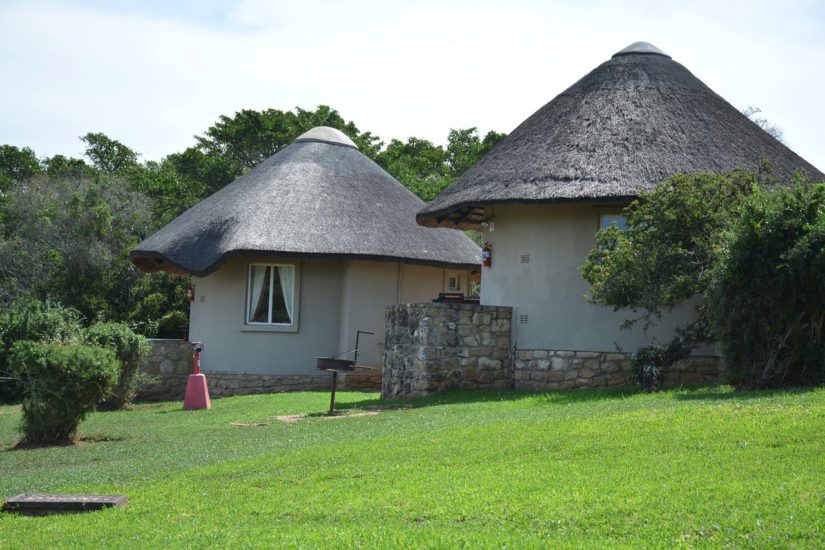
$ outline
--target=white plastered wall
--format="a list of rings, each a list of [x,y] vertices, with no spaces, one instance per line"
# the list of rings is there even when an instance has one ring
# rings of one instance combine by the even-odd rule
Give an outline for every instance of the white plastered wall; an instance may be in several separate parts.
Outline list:
[[[588,303],[585,296],[589,291],[589,285],[581,276],[579,267],[594,244],[600,214],[618,213],[617,209],[580,205],[511,205],[497,206],[489,213],[495,222],[495,231],[485,230],[484,239],[492,244],[492,266],[482,270],[481,304],[514,306],[513,335],[518,348],[612,352],[619,346],[628,353],[657,340],[662,344],[672,338],[673,328],[691,319],[693,315],[692,305],[686,304],[665,315],[659,325],[646,333],[639,327],[629,331],[619,328],[624,320],[634,315],[628,311],[615,312],[611,309]],[[527,323],[519,322],[522,315],[527,315]]]
[[[239,372],[262,374],[317,374],[314,358],[336,349],[341,298],[341,282],[344,265],[342,261],[324,261],[318,260],[288,261],[273,259],[233,258],[207,277],[194,279],[194,298],[190,315],[190,340],[203,340],[205,349],[201,356],[201,367],[206,371]],[[296,264],[299,268],[296,277],[296,300],[298,307],[298,331],[280,331],[244,325],[248,267],[249,263],[269,263]]]
[[[386,306],[398,303],[429,301],[445,289],[447,274],[460,276],[462,288],[466,288],[467,272],[386,262],[329,260],[282,260],[275,258],[233,258],[207,277],[194,279],[195,300],[191,305],[190,324],[190,339],[204,341],[205,349],[201,356],[201,368],[208,371],[266,374],[317,374],[314,357],[334,355],[355,348],[356,330],[363,330],[376,333],[361,336],[358,363],[380,368],[382,364]],[[267,327],[253,327],[244,324],[248,269],[249,263],[283,263],[296,265],[297,330],[274,330]]]
[[[385,310],[388,305],[400,303],[428,302],[444,291],[446,273],[455,273],[462,276],[466,285],[466,272],[414,265],[366,261],[349,261],[346,265],[343,281],[339,346],[340,351],[355,349],[356,331],[361,330],[376,333],[371,335],[362,334],[359,341],[358,363],[381,368],[383,360],[385,325]]]

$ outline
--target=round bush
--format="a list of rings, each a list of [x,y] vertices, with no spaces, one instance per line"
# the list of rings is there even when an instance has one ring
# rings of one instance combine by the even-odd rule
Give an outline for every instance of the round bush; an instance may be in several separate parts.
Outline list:
[[[80,314],[75,310],[50,301],[23,298],[16,301],[7,308],[0,311],[0,376],[6,376],[9,371],[9,353],[12,345],[16,342],[24,340],[47,342],[74,342],[79,338],[82,328],[82,320]],[[2,381],[0,385],[0,402],[19,402],[22,398],[22,390],[18,382]]]
[[[140,367],[142,359],[146,357],[150,350],[150,344],[144,336],[137,334],[126,325],[122,323],[100,323],[87,328],[84,333],[84,340],[87,344],[101,346],[114,352],[121,364],[119,378],[111,393],[104,398],[98,408],[105,410],[118,410],[133,400],[143,381],[140,375]]]
[[[13,345],[9,358],[9,362],[12,372],[19,378],[23,393],[22,411],[23,415],[22,429],[24,437],[20,444],[31,445],[53,444],[69,441],[73,438],[80,422],[111,389],[117,380],[120,367],[119,361],[111,350],[92,346],[21,341]]]

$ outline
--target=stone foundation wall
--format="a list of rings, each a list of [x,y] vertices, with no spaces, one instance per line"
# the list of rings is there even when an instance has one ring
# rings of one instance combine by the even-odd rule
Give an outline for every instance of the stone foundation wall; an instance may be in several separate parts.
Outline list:
[[[519,349],[515,352],[514,371],[514,388],[522,389],[549,391],[563,389],[623,386],[635,384],[628,354],[618,353]],[[691,356],[676,363],[665,371],[665,385],[671,385],[718,382],[724,373],[720,357],[704,356]]]
[[[421,304],[401,304],[388,307],[386,314],[386,328],[382,398],[391,399],[418,397],[453,388],[512,388],[510,345],[510,326],[513,309],[502,306],[481,306],[469,304],[425,303]]]
[[[175,400],[183,400],[188,376],[192,373],[192,348],[186,340],[175,340],[155,339],[150,341],[152,349],[141,370],[154,377],[156,381],[141,390],[137,398],[146,401]],[[331,391],[331,374],[322,372],[310,375],[267,375],[231,372],[217,372],[203,371],[206,375],[211,398],[239,395],[291,391]],[[357,391],[379,391],[381,387],[381,370],[361,370],[348,374],[339,375],[338,389]]]

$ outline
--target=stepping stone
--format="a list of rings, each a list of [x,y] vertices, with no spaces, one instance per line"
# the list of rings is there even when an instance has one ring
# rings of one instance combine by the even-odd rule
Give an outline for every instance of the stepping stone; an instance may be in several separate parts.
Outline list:
[[[125,505],[129,501],[125,495],[94,495],[72,494],[46,494],[24,493],[5,500],[2,511],[20,513],[26,515],[43,515],[65,513],[75,513],[99,510],[105,508]]]

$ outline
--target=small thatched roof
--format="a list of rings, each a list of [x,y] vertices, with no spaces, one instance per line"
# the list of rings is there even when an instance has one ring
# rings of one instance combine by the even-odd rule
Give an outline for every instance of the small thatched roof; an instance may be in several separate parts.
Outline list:
[[[203,276],[212,272],[231,256],[272,256],[303,258],[342,258],[387,261],[469,269],[479,268],[480,249],[462,233],[446,229],[423,228],[415,223],[415,213],[424,206],[423,202],[361,152],[347,136],[332,128],[320,127],[311,130],[249,172],[185,212],[166,226],[139,244],[130,254],[131,261],[144,272],[161,270]]]
[[[786,179],[800,169],[815,181],[825,180],[823,173],[772,137],[658,48],[639,41],[623,49],[537,111],[418,214],[418,223],[429,226],[477,228],[484,215],[484,207],[509,203],[598,202],[622,204],[677,172],[728,172],[738,168],[757,169],[762,159],[770,161],[775,174]]]

